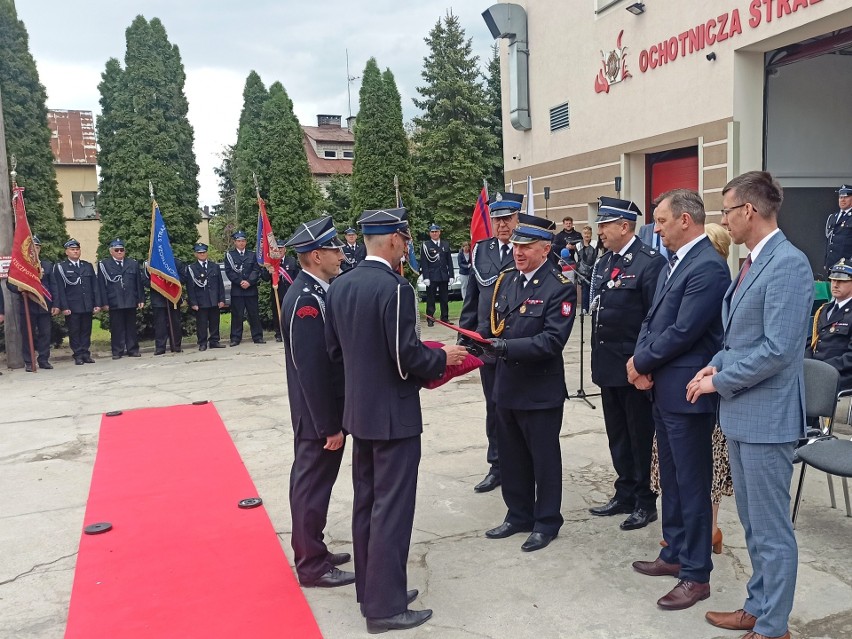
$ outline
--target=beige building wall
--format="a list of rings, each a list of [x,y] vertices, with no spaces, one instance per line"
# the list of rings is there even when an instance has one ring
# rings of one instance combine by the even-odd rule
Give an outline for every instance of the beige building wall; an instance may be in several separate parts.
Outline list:
[[[67,220],[74,219],[72,192],[98,192],[98,183],[96,167],[92,165],[77,166],[69,165],[55,165],[57,182],[63,207],[63,217]]]
[[[723,185],[737,173],[762,168],[764,52],[852,25],[852,1],[802,0],[788,4],[798,10],[777,18],[777,2],[769,21],[764,4],[745,0],[709,3],[678,0],[657,0],[647,3],[645,13],[636,17],[624,9],[633,1],[559,3],[543,0],[517,0],[528,11],[529,69],[531,131],[517,131],[509,125],[508,43],[501,41],[503,88],[504,154],[507,186],[514,181],[514,192],[526,192],[526,177],[532,175],[535,211],[557,221],[570,214],[580,226],[593,217],[598,195],[615,196],[614,178],[621,175],[623,182],[621,194],[645,207],[645,155],[661,151],[693,146],[698,148],[699,186],[712,220],[718,220]],[[616,49],[620,33],[625,64],[630,76],[609,86],[609,92],[595,92],[595,82],[603,67],[603,58]],[[550,132],[550,108],[566,103],[570,105],[570,127]],[[699,45],[698,34],[707,28],[718,41],[690,53],[689,30]],[[662,55],[664,62],[651,69],[650,60],[660,61],[659,48],[670,45],[673,37],[677,56]],[[551,188],[549,202],[544,203],[543,187]],[[594,6],[611,6],[596,15]]]

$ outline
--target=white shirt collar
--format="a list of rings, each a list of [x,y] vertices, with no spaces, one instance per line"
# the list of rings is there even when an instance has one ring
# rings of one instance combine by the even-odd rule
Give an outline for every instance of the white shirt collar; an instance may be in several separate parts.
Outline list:
[[[671,275],[682,262],[691,249],[699,242],[703,239],[707,237],[706,233],[702,233],[701,235],[680,248],[676,253],[677,257],[677,260],[671,270],[669,277],[671,277]]]
[[[323,290],[327,292],[330,285],[329,283],[325,281],[306,270],[304,270],[305,274],[309,276],[318,282],[323,289]]]
[[[852,297],[845,299],[841,301],[834,299],[834,303],[835,303],[837,309],[842,309],[851,299],[852,301]]]
[[[532,280],[537,272],[546,264],[547,264],[547,259],[545,259],[545,261],[538,267],[532,271],[528,273],[523,273],[523,274],[525,278],[528,282]]]
[[[635,234],[631,239],[621,250],[617,252],[619,255],[623,256],[627,253],[629,248],[633,245],[636,239],[636,238]]]
[[[368,255],[365,259],[365,260],[376,261],[381,263],[385,265],[389,268],[393,269],[388,261],[378,256],[374,255]]]
[[[750,252],[752,263],[756,261],[760,253],[771,238],[781,230],[778,228],[771,232],[767,235],[761,240],[755,246]]]

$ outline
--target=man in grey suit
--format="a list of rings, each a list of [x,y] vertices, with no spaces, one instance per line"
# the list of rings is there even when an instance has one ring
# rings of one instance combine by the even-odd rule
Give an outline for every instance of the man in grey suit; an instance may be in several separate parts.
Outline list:
[[[727,441],[738,514],[744,527],[753,570],[743,608],[734,612],[707,612],[706,619],[715,626],[746,631],[748,639],[789,639],[788,620],[792,608],[796,578],[798,554],[789,512],[794,445],[805,429],[804,385],[802,347],[812,303],[812,272],[806,257],[788,241],[777,225],[777,214],[783,199],[783,189],[769,173],[756,171],[743,174],[729,182],[723,191],[723,222],[736,244],[745,244],[751,251],[740,272],[728,290],[723,303],[724,340],[722,350],[688,383],[687,398],[694,402],[703,394],[718,392],[720,399],[719,420]]]

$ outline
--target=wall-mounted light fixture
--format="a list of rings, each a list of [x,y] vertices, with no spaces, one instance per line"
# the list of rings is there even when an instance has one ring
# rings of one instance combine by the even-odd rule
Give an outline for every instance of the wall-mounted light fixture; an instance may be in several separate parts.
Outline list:
[[[717,58],[716,53],[714,52],[712,52],[706,55],[706,59],[711,62],[716,60]]]
[[[614,188],[616,192],[619,196],[622,188],[622,177],[617,175],[614,179]]]
[[[626,8],[627,11],[637,16],[643,14],[645,11],[645,4],[642,2],[636,2]]]

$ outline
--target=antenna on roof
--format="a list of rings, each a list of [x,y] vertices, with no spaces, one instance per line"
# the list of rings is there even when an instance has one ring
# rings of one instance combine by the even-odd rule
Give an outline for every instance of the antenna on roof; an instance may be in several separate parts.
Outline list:
[[[347,94],[348,102],[349,118],[353,117],[352,116],[351,101],[351,84],[356,80],[360,78],[360,76],[354,76],[350,75],[349,64],[348,49],[346,49],[346,62],[347,84]]]

